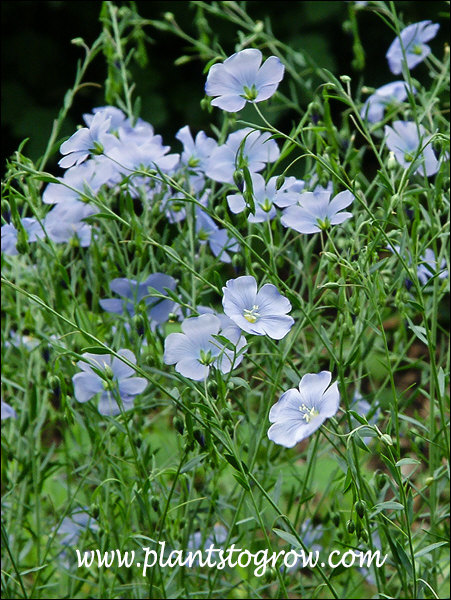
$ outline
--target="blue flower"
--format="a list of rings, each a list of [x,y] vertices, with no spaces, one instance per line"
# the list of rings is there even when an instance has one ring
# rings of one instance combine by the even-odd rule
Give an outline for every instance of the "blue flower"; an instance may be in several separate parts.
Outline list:
[[[350,191],[343,191],[330,200],[331,193],[327,191],[321,192],[305,192],[301,194],[298,200],[299,204],[290,206],[284,210],[281,218],[281,222],[283,226],[291,228],[301,233],[308,234],[316,233],[333,225],[340,224],[352,217],[352,213],[341,211],[353,202],[354,197]]]
[[[215,181],[227,183],[233,183],[233,177],[236,170],[246,166],[251,173],[260,171],[264,169],[266,163],[273,162],[279,158],[280,151],[275,140],[270,139],[271,135],[269,132],[261,133],[250,128],[243,128],[229,135],[225,144],[219,146],[213,151],[207,164],[206,175]]]
[[[112,161],[104,156],[96,156],[96,157],[66,170],[63,177],[56,178],[62,183],[49,183],[44,190],[42,198],[43,202],[47,204],[54,204],[77,200],[81,200],[82,195],[87,192],[94,195],[98,192],[102,185],[107,183],[115,177],[116,170]]]
[[[106,311],[111,313],[122,314],[126,312],[131,316],[135,315],[136,305],[142,301],[145,303],[151,327],[154,331],[155,327],[164,323],[168,320],[170,313],[174,311],[175,306],[175,302],[169,298],[165,299],[158,297],[153,297],[148,288],[153,288],[162,294],[167,296],[166,288],[174,292],[177,281],[172,277],[162,273],[154,273],[143,282],[139,284],[136,280],[124,278],[116,278],[110,282],[110,289],[121,297],[121,299],[101,299],[99,302],[101,307]]]
[[[2,400],[4,399],[1,399],[1,419],[2,421],[9,418],[12,418],[16,419],[17,418],[17,414],[15,410],[7,403]]]
[[[338,410],[340,398],[337,383],[330,384],[332,374],[328,371],[323,371],[318,374],[307,374],[302,377],[298,389],[293,388],[284,393],[276,404],[270,409],[269,419],[272,424],[268,431],[268,436],[271,441],[288,448],[292,447],[315,432],[327,418],[334,416]]]
[[[382,121],[385,109],[391,104],[404,102],[407,97],[407,84],[403,81],[396,81],[387,84],[377,89],[372,95],[368,97],[361,111],[361,117],[371,123]],[[414,94],[417,91],[412,90]]]
[[[277,177],[273,177],[266,183],[262,175],[258,173],[251,174],[252,181],[253,193],[253,197],[255,205],[255,213],[248,216],[248,221],[252,223],[257,223],[267,221],[275,217],[276,213],[274,205],[275,199],[278,192],[276,188]],[[242,194],[234,194],[227,197],[229,208],[233,214],[241,213],[247,206],[245,198]]]
[[[61,523],[57,531],[58,534],[65,534],[65,537],[61,540],[61,544],[65,546],[71,546],[75,545],[81,535],[88,529],[92,531],[98,531],[99,527],[97,523],[89,514],[86,508],[80,508],[69,516],[66,516]]]
[[[450,276],[446,267],[446,261],[444,258],[440,265],[432,249],[426,249],[425,254],[419,258],[422,264],[420,264],[417,269],[417,273],[418,279],[422,285],[425,285],[429,279],[438,273],[437,277],[440,279],[446,279]]]
[[[274,339],[282,339],[289,331],[294,323],[294,319],[286,314],[291,310],[291,305],[288,299],[280,294],[276,287],[271,284],[265,284],[258,292],[255,278],[251,276],[242,276],[233,280],[229,280],[223,288],[223,301],[224,313],[243,330],[249,333],[257,335],[267,335]]]
[[[407,59],[407,68],[410,70],[420,63],[431,53],[431,48],[424,43],[435,37],[439,28],[439,24],[433,24],[430,20],[427,20],[412,24],[403,29],[398,38],[397,36],[390,46],[386,54],[391,72],[396,75],[401,73],[403,65]],[[403,48],[405,53],[404,59]]]
[[[91,226],[84,222],[84,219],[96,213],[97,209],[83,202],[76,200],[67,200],[67,201],[56,204],[45,217],[43,224],[48,237],[53,241],[57,243],[62,243],[67,242],[75,237],[78,239],[80,246],[85,247],[89,246],[91,242]]]
[[[200,244],[208,243],[214,255],[220,260],[225,263],[230,263],[232,260],[228,252],[237,252],[241,249],[235,238],[230,237],[225,229],[220,229],[211,217],[203,211],[200,207],[196,206],[196,231]]]
[[[434,175],[438,170],[440,164],[435,155],[430,142],[431,136],[426,135],[426,131],[422,125],[417,126],[414,122],[400,121],[394,121],[393,127],[385,126],[386,145],[393,153],[400,165],[406,168],[410,167],[414,161],[420,164],[413,173],[429,176]]]
[[[184,148],[181,156],[180,163],[186,167],[191,174],[190,181],[195,191],[199,191],[203,187],[205,180],[205,172],[208,161],[213,151],[218,145],[214,139],[209,137],[202,131],[198,132],[194,141],[188,124],[178,131],[175,137],[182,143]]]
[[[115,137],[108,133],[111,122],[111,118],[106,111],[99,111],[94,116],[88,127],[81,128],[77,131],[66,141],[60,146],[60,152],[65,155],[58,163],[61,167],[66,168],[78,165],[88,158],[92,154],[102,154],[104,145],[108,143],[109,139]]]
[[[182,333],[170,333],[165,341],[164,362],[169,365],[176,364],[175,370],[185,377],[198,381],[205,379],[208,375],[211,365],[225,374],[231,371],[231,369],[239,365],[243,357],[242,351],[247,341],[232,327],[222,328],[221,320],[214,314],[202,314],[201,316],[185,319],[182,324]],[[224,335],[235,347],[235,351],[224,347],[222,343],[212,337],[219,334]]]
[[[82,355],[82,360],[76,364],[83,371],[73,376],[74,394],[77,401],[83,403],[88,401],[94,396],[100,393],[100,399],[98,407],[99,413],[103,415],[118,415],[121,410],[116,398],[117,393],[120,397],[125,411],[133,408],[134,398],[145,390],[147,386],[147,380],[140,377],[133,377],[135,370],[116,357],[111,360],[111,355],[98,355],[87,353]],[[131,363],[136,364],[136,358],[130,350],[122,349],[117,352]],[[93,370],[94,368],[103,373],[103,378]]]
[[[7,223],[1,226],[1,252],[11,256],[18,255],[18,251],[16,245],[18,237],[18,233],[13,224]],[[21,221],[23,227],[28,236],[27,241],[29,242],[33,242],[44,237],[44,232],[41,225],[37,219],[25,217]]]
[[[270,98],[275,92],[284,74],[284,66],[278,58],[274,56],[269,57],[261,67],[262,53],[257,49],[245,49],[229,57],[221,64],[215,64],[210,68],[205,87],[205,91],[208,96],[218,96],[210,103],[228,112],[235,112],[241,110],[247,102],[259,102]]]

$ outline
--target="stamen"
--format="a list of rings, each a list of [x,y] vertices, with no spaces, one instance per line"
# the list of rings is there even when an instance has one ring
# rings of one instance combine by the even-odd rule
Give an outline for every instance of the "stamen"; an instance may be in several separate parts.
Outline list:
[[[302,416],[303,420],[304,418],[307,424],[308,423],[314,418],[319,415],[319,411],[315,408],[313,407],[309,408],[303,403],[299,408],[300,411],[304,413]]]
[[[244,318],[249,322],[251,323],[255,323],[260,316],[260,314],[256,311],[258,311],[258,307],[257,305],[253,305],[252,309],[244,309],[243,314]]]

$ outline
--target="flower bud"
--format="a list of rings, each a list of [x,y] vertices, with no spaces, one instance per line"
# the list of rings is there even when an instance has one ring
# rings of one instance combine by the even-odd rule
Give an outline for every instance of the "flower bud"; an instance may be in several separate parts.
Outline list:
[[[332,521],[335,527],[338,527],[340,524],[340,514],[338,513],[334,513],[332,516]]]
[[[386,482],[386,475],[383,473],[378,473],[376,477],[376,483],[379,490],[383,489],[384,486]]]
[[[132,319],[136,330],[139,336],[140,336],[144,335],[145,331],[145,322],[144,318],[142,314],[135,314]]]
[[[184,431],[184,421],[182,417],[178,415],[174,417],[173,422],[174,427],[178,432],[181,435],[183,435]]]
[[[398,162],[393,151],[391,151],[390,150],[389,155],[387,162],[387,168],[390,170],[397,168],[398,164]]]
[[[346,524],[346,528],[348,532],[348,533],[352,534],[354,533],[356,528],[353,520],[348,520]]]
[[[156,496],[151,496],[150,503],[154,511],[158,513],[160,510],[160,506],[158,498],[154,497]]]
[[[49,379],[49,385],[52,391],[52,396],[55,401],[59,401],[61,398],[61,384],[60,380],[58,376],[50,376]]]
[[[394,445],[393,444],[392,437],[387,434],[383,434],[381,437],[381,441],[382,441],[386,444],[390,446]]]
[[[99,505],[97,504],[92,504],[91,507],[91,514],[93,519],[98,519],[100,512]]]
[[[205,441],[205,438],[201,430],[199,429],[194,429],[193,434],[195,439],[203,449],[206,445]]]
[[[354,507],[356,511],[356,512],[360,518],[363,518],[365,514],[366,508],[366,504],[364,501],[360,500],[359,500],[355,503]]]
[[[241,193],[244,189],[244,176],[242,171],[240,170],[236,170],[233,175],[233,177],[235,184]]]
[[[282,174],[277,177],[276,184],[276,190],[280,190],[283,185],[284,185],[286,177]]]

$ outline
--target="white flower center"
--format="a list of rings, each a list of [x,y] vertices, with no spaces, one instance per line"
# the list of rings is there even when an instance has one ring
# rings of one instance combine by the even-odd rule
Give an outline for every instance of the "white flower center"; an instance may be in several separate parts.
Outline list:
[[[255,323],[260,316],[258,312],[258,307],[257,305],[253,305],[252,309],[244,309],[243,314],[244,318],[249,322],[251,323]]]
[[[300,411],[304,413],[302,416],[303,420],[304,418],[307,424],[308,423],[314,418],[319,415],[319,411],[315,408],[313,407],[309,408],[303,403],[299,408]]]

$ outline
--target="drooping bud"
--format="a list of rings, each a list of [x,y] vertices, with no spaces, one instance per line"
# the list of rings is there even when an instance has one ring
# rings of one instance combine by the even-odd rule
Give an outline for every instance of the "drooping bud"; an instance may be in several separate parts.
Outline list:
[[[365,514],[366,508],[366,504],[364,501],[360,500],[359,500],[355,503],[354,507],[356,511],[356,512],[360,518],[363,518]]]

